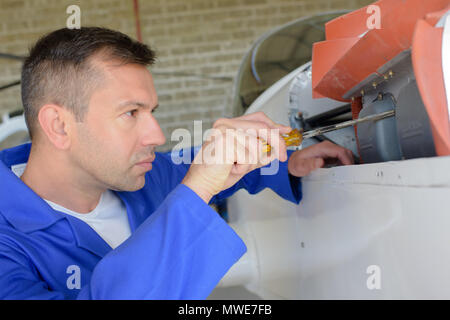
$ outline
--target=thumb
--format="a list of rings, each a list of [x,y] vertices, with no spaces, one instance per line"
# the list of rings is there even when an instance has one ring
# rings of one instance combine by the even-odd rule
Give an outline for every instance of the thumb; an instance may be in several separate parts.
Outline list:
[[[307,167],[306,165],[307,174],[305,175],[308,175],[313,171],[324,166],[324,160],[321,158],[310,158],[312,159],[307,159]]]
[[[324,164],[324,160],[321,158],[309,158],[311,159],[306,159],[307,163],[306,170],[307,168],[307,174],[309,174],[313,171],[317,169],[322,167]]]
[[[313,170],[323,167],[325,163],[324,159],[320,158],[315,158],[313,162],[313,166],[314,166]]]
[[[287,134],[292,131],[292,128],[290,126],[280,125],[282,124],[277,124],[278,129],[279,129],[281,134]]]

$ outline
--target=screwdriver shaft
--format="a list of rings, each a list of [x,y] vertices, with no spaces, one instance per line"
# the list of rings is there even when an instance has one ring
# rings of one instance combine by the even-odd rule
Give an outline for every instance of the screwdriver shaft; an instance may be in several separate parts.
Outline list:
[[[297,146],[301,145],[304,139],[307,139],[324,133],[333,131],[352,126],[361,123],[371,121],[375,121],[391,117],[395,115],[395,110],[391,110],[384,112],[380,113],[371,115],[361,118],[347,121],[331,125],[318,128],[308,131],[302,133],[297,129],[293,129],[289,134],[285,134],[281,135],[285,141],[287,146]],[[266,144],[265,147],[264,152],[270,152],[271,148],[270,144]]]
[[[304,139],[310,138],[328,132],[337,130],[358,124],[364,122],[381,120],[382,119],[394,116],[395,114],[395,110],[391,110],[384,112],[367,116],[362,118],[351,120],[339,123],[332,125],[322,127],[308,131],[304,132],[302,135]]]

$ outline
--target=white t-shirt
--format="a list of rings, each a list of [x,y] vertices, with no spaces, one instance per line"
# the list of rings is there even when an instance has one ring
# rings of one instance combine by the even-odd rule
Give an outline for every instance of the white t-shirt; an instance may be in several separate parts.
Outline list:
[[[50,201],[43,199],[55,210],[60,211],[75,217],[85,222],[98,233],[100,237],[114,249],[129,237],[131,233],[125,205],[123,203],[111,190],[107,190],[102,194],[99,202],[95,209],[88,213],[78,213]],[[14,173],[19,177],[23,174],[26,166],[26,163],[16,165],[11,168]]]

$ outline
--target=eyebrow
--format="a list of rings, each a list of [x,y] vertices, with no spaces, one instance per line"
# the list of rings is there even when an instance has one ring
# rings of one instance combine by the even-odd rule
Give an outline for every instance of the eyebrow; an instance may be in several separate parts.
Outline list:
[[[143,102],[131,100],[127,101],[125,101],[119,104],[117,110],[121,110],[126,108],[127,107],[134,106],[140,108],[150,108],[149,104]],[[159,107],[159,104],[155,105],[152,110],[154,111],[155,110]]]

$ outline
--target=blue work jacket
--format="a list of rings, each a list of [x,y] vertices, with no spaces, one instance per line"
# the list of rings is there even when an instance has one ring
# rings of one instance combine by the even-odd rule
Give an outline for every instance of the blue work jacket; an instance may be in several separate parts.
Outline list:
[[[180,183],[190,166],[184,164],[174,165],[169,154],[157,152],[152,170],[146,173],[146,182],[143,188],[134,192],[114,192],[125,204],[132,235],[114,250],[86,223],[70,215],[54,210],[11,171],[11,165],[28,162],[31,143],[0,151],[0,298],[5,299],[203,299],[207,297],[227,271],[246,251],[245,244],[220,216],[188,187]],[[299,204],[301,197],[301,180],[288,175],[286,162],[279,162],[278,175],[261,175],[258,169],[247,174],[234,186],[221,192],[212,199],[211,203],[226,198],[242,187],[254,194],[268,186],[285,199]]]

